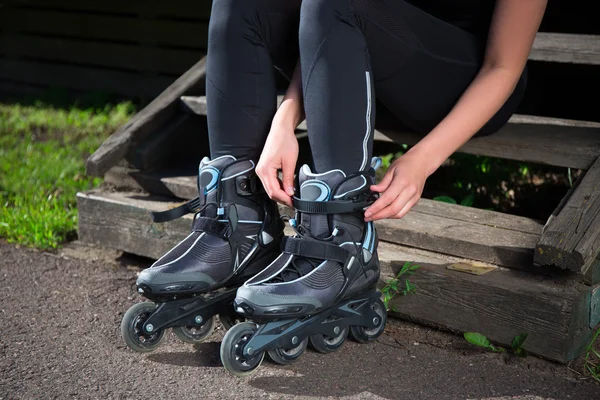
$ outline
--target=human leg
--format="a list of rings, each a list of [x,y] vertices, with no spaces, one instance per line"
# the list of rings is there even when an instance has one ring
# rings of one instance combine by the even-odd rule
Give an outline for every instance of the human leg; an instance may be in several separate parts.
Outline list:
[[[276,68],[289,77],[298,59],[298,49],[297,36],[301,0],[214,0],[209,27],[206,91],[208,110],[208,126],[211,154],[213,158],[226,155],[258,159],[270,127],[271,122],[276,110]]]

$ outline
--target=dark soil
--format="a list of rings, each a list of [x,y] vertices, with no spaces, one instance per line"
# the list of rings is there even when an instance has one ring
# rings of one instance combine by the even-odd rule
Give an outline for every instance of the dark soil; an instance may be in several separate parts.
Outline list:
[[[126,348],[120,337],[119,326],[123,313],[134,303],[140,301],[134,290],[136,272],[150,264],[150,260],[129,257],[120,253],[72,244],[56,255],[18,248],[0,241],[0,399],[123,399],[136,398],[180,399],[261,398],[445,399],[517,398],[525,400],[562,399],[592,400],[600,398],[600,387],[577,371],[533,357],[519,359],[486,352],[467,344],[461,337],[390,319],[386,332],[375,344],[363,345],[348,341],[338,353],[324,355],[309,350],[295,364],[283,367],[266,360],[255,375],[242,379],[231,377],[220,364],[218,353],[222,329],[218,329],[208,342],[195,347],[181,343],[171,333],[163,347],[148,355],[137,354]]]

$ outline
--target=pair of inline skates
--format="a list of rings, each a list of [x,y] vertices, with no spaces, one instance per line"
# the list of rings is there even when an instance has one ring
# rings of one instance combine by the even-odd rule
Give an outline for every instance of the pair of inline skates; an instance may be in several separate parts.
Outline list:
[[[122,318],[121,331],[126,344],[135,351],[150,352],[160,346],[169,327],[185,343],[201,343],[213,332],[216,314],[227,332],[221,343],[220,353],[222,364],[234,375],[248,375],[259,367],[267,352],[275,363],[288,364],[299,358],[310,342],[315,350],[326,353],[339,349],[349,334],[357,341],[365,343],[375,340],[385,330],[386,311],[376,287],[379,278],[378,239],[372,222],[364,222],[362,211],[376,199],[369,188],[374,181],[374,172],[381,162],[374,158],[369,170],[347,175],[338,169],[315,175],[306,164],[301,168],[298,177],[299,197],[294,197],[295,217],[288,220],[296,235],[283,236],[284,224],[275,202],[269,199],[254,171],[253,160],[238,160],[229,155],[210,160],[206,157],[200,164],[198,179],[199,197],[177,208],[152,214],[155,222],[169,221],[189,213],[195,213],[191,234],[149,268],[141,272],[137,281],[137,292],[149,300],[133,305]]]

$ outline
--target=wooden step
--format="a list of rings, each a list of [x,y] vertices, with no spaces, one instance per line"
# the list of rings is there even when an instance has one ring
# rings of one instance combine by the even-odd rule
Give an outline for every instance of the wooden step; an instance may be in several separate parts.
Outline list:
[[[514,115],[506,126],[494,135],[470,139],[459,151],[472,154],[544,164],[562,167],[588,169],[600,155],[600,123],[524,115]],[[392,127],[393,123],[384,122],[375,132],[375,141],[393,141],[401,144],[414,145],[421,139],[421,135],[411,132],[397,130]],[[187,111],[206,116],[206,97],[200,96],[183,96],[181,99],[182,105]],[[305,120],[297,129],[301,131],[306,129]],[[278,104],[282,102],[283,96],[278,96]]]
[[[550,62],[570,63],[600,65],[600,36],[595,35],[538,32],[528,59],[532,60]]]
[[[534,262],[540,265],[546,265],[556,266],[578,272],[584,275],[600,276],[600,262],[598,258],[600,254],[600,157],[594,164],[575,184],[571,190],[572,194],[567,195],[553,214],[544,229],[535,251]]]
[[[439,202],[422,198],[418,205],[413,208],[403,219],[378,221],[376,225],[381,240],[397,244],[420,248],[450,255],[497,264],[510,268],[539,273],[549,272],[533,265],[533,250],[538,241],[542,231],[543,223],[532,219],[496,212]],[[164,172],[145,172],[116,167],[107,172],[106,182],[118,188],[136,188],[156,194],[166,195],[188,200],[197,196],[196,170]],[[281,210],[291,216],[292,210]]]
[[[548,278],[428,251],[382,242],[378,248],[382,266],[381,288],[397,271],[402,263],[411,262],[422,266],[409,279],[416,287],[416,293],[405,296],[400,294],[392,302],[399,311],[393,315],[454,332],[476,331],[486,335],[495,342],[508,347],[515,335],[527,332],[529,336],[524,347],[531,353],[560,362],[566,362],[580,355],[591,336],[590,320],[596,321],[600,312],[591,312],[592,288],[573,282],[567,272],[558,277]],[[188,234],[192,220],[191,215],[161,224],[152,223],[149,211],[163,210],[180,204],[172,198],[146,194],[142,192],[130,193],[93,190],[77,194],[79,219],[79,240],[85,243],[102,246],[156,259],[163,255]],[[476,271],[486,267],[487,273],[479,275],[462,272],[465,266]]]

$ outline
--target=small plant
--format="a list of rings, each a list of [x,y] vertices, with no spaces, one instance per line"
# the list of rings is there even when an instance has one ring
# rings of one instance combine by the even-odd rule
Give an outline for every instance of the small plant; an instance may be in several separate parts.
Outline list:
[[[498,347],[493,345],[486,336],[475,332],[467,332],[463,334],[465,338],[469,343],[476,345],[480,347],[486,348],[493,352],[500,353],[506,352],[505,348],[498,346]],[[529,334],[524,333],[516,336],[513,340],[511,344],[511,348],[510,352],[515,355],[521,357],[527,357],[527,351],[523,347],[524,344]]]
[[[600,383],[600,353],[593,348],[596,341],[600,336],[600,329],[598,329],[594,336],[592,340],[588,345],[586,349],[585,363],[584,367],[586,372],[589,372],[596,381]]]
[[[474,202],[475,197],[474,193],[471,193],[461,200],[460,205],[468,207],[472,207]],[[453,198],[449,196],[438,196],[433,198],[433,200],[453,204],[458,204],[458,202]]]
[[[383,299],[387,311],[390,311],[390,302],[398,293],[402,293],[404,295],[408,295],[409,293],[416,292],[416,287],[406,278],[404,282],[404,287],[400,287],[400,280],[403,275],[412,275],[421,266],[415,265],[410,262],[406,262],[394,278],[389,279],[381,290],[385,299]],[[392,311],[396,312],[398,311],[395,306],[392,306]]]

